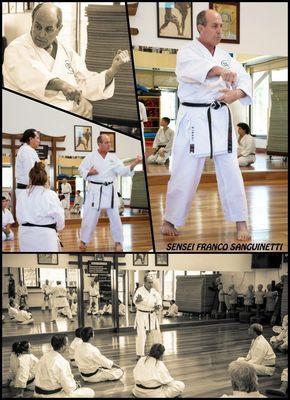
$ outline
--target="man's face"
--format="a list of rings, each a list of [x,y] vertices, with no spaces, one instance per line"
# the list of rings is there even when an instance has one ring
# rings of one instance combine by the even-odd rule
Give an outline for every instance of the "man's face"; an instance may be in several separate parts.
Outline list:
[[[6,199],[4,200],[2,200],[2,209],[4,209],[8,207],[8,200]]]
[[[63,25],[57,26],[58,22],[57,13],[55,7],[48,5],[44,5],[38,10],[34,16],[34,20],[32,21],[31,34],[32,39],[35,45],[38,47],[46,49],[54,42],[60,31]]]
[[[110,139],[107,135],[103,135],[102,138],[102,143],[99,144],[99,149],[100,151],[105,153],[109,152],[111,146]]]
[[[63,179],[63,184],[66,184],[67,182],[67,180],[65,179]]]
[[[149,277],[149,279],[148,277],[144,284],[145,288],[150,291],[153,286],[153,278]]]
[[[222,21],[221,17],[218,13],[211,10],[209,10],[206,14],[207,23],[206,26],[200,25],[199,24],[200,36],[201,41],[208,44],[212,46],[215,46],[219,44],[221,39],[222,27]]]
[[[35,135],[32,139],[32,136],[29,140],[29,145],[33,148],[35,149],[39,147],[40,141],[40,137],[38,132],[35,132]]]

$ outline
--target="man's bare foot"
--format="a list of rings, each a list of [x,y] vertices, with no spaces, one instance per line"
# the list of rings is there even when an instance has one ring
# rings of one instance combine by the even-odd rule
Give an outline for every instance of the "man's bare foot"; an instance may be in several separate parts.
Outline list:
[[[118,252],[123,252],[123,247],[121,243],[120,242],[116,242],[115,245],[115,251]]]
[[[85,243],[81,241],[81,243],[79,247],[80,250],[86,250],[87,246],[86,243]]]
[[[164,220],[164,221],[161,228],[161,232],[163,235],[170,236],[178,236],[179,234],[178,230],[175,228],[173,224],[169,222]]]
[[[247,240],[251,239],[251,236],[247,227],[247,225],[246,221],[238,221],[236,222],[237,232],[237,240],[243,241],[247,241]]]

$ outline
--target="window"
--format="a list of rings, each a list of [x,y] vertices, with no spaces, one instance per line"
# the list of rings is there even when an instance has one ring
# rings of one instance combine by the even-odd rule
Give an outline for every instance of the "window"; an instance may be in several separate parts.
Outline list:
[[[39,274],[39,269],[35,268],[21,268],[20,273],[20,278],[22,281],[27,287],[28,288],[38,288],[40,287]]]
[[[272,81],[288,81],[288,68],[285,68],[277,70],[272,70]]]
[[[174,271],[170,270],[172,271],[164,271],[164,276],[163,295],[163,299],[166,300],[170,300],[174,298]]]
[[[12,188],[12,179],[13,181],[12,172],[12,167],[8,166],[2,166],[2,186],[6,188]]]
[[[69,268],[67,269],[66,270],[66,276],[67,286],[70,287],[76,288],[77,287],[78,275],[77,277],[78,272],[77,268]]]
[[[52,286],[56,286],[56,281],[61,281],[62,285],[66,287],[66,273],[64,268],[41,268],[39,269],[40,273],[40,281],[42,285],[44,283],[47,278]]]

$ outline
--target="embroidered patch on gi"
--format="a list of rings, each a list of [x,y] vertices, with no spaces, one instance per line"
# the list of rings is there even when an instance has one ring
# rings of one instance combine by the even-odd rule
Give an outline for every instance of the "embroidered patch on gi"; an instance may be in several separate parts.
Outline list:
[[[222,60],[221,63],[222,66],[228,69],[230,69],[230,66],[228,60]]]
[[[70,74],[74,74],[74,72],[72,68],[71,64],[69,60],[65,60],[65,66],[69,72]]]

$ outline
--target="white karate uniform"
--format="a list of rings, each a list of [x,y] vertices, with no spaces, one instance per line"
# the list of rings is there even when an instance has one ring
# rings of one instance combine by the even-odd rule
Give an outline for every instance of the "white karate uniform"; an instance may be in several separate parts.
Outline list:
[[[58,311],[60,311],[70,319],[72,319],[72,315],[67,298],[67,293],[66,289],[62,286],[58,285],[52,289],[53,298],[52,302],[52,306],[51,319],[52,321],[56,320]]]
[[[255,141],[253,137],[249,134],[245,134],[238,145],[238,157],[239,155],[238,161],[240,166],[247,166],[255,162],[256,159],[255,154],[256,149],[255,145]]]
[[[126,308],[125,304],[119,304],[119,315],[124,316],[126,315]]]
[[[84,342],[83,341],[81,338],[75,337],[73,341],[71,343],[69,347],[69,354],[70,360],[73,366],[77,366],[75,362],[75,350],[78,345]]]
[[[62,183],[61,186],[61,193],[65,196],[66,206],[65,208],[69,209],[70,207],[70,194],[72,193],[72,189],[70,183],[67,182],[66,184]]]
[[[9,209],[2,209],[2,230],[4,227],[5,229],[7,225],[12,224],[15,222],[12,214]],[[2,231],[2,241],[10,241],[14,239],[14,234],[12,230],[10,229],[8,235]]]
[[[49,284],[43,284],[42,288],[43,296],[42,310],[45,310],[47,305],[50,311],[52,308],[52,303],[51,299],[52,295],[52,286]],[[48,299],[47,297],[48,295]]]
[[[26,325],[26,324],[30,324],[34,323],[34,319],[33,321],[31,313],[28,312],[24,310],[19,310],[16,316],[15,317],[16,321],[21,324]]]
[[[36,367],[35,386],[45,390],[52,390],[62,388],[60,392],[53,394],[34,394],[35,397],[68,398],[68,397],[79,398],[92,398],[95,394],[93,389],[84,387],[80,388],[79,389],[73,376],[69,362],[59,353],[53,350],[52,350],[45,353],[40,359]]]
[[[56,223],[56,227],[58,231],[63,229],[65,225],[64,211],[61,205],[57,195],[54,191],[47,189],[42,186],[34,186],[34,187],[19,191],[16,207],[16,215],[19,225],[18,231],[19,233],[19,243],[20,251],[35,252],[35,251],[52,252],[59,252],[59,241],[57,233],[55,229],[43,227],[31,226],[22,226],[23,223],[30,223],[40,225],[46,225]]]
[[[82,379],[87,382],[99,382],[117,380],[122,377],[124,372],[121,368],[113,367],[114,362],[102,355],[98,348],[92,345],[91,343],[83,342],[76,347],[75,352],[75,361],[78,367],[80,373],[90,374],[97,371],[95,374],[89,377],[86,377],[82,375]]]
[[[138,101],[139,111],[139,116],[141,123],[141,135],[143,143],[144,149],[144,153],[146,149],[145,137],[144,132],[144,122],[146,122],[148,121],[146,108],[144,104],[142,102]]]
[[[111,316],[112,312],[112,306],[111,304],[107,305],[105,304],[103,307],[103,308],[100,312],[101,315],[108,314],[110,314]]]
[[[168,309],[168,310],[164,312],[164,316],[169,317],[176,317],[178,314],[178,306],[176,304],[172,304]]]
[[[271,344],[275,344],[279,342],[283,342],[280,345],[281,348],[287,350],[288,348],[288,315],[285,315],[282,322],[282,326],[273,326],[272,330],[279,335],[273,336],[270,338],[270,342]]]
[[[225,394],[220,397],[223,398],[265,398],[268,397],[261,394],[261,393],[257,391],[255,392],[250,392],[248,393],[244,391],[233,391],[233,393],[234,394],[230,395]]]
[[[9,379],[13,380],[10,385],[16,388],[27,388],[34,389],[34,381],[27,385],[27,383],[35,377],[36,366],[39,360],[32,354],[22,354],[17,357],[15,353],[11,353],[10,360]]]
[[[137,329],[136,346],[136,354],[139,356],[144,356],[145,351],[146,335],[146,331],[156,330],[160,332],[158,317],[154,309],[155,306],[162,306],[162,299],[158,291],[153,288],[149,292],[144,285],[136,290],[133,297],[133,301],[136,307],[136,316],[134,325],[134,329]],[[140,293],[142,297],[142,301],[136,304],[136,299]]]
[[[147,159],[147,162],[150,163],[165,164],[171,154],[172,145],[174,136],[174,131],[168,127],[166,130],[162,127],[161,126],[156,134],[156,135],[152,146],[154,150],[159,150],[161,145],[162,146],[166,146],[161,148],[164,150],[164,156],[161,156],[158,151],[154,154],[150,155]]]
[[[176,131],[173,143],[172,152],[171,177],[168,184],[164,219],[177,226],[184,225],[201,176],[206,158],[210,155],[210,148],[209,129],[207,115],[208,107],[189,107],[181,104],[179,108],[176,127]],[[178,94],[181,103],[185,102],[196,103],[211,103],[221,96],[220,89],[226,88],[226,83],[218,77],[205,78],[209,71],[215,66],[222,66],[237,73],[237,82],[232,89],[241,88],[247,95],[239,101],[245,106],[251,103],[251,81],[250,77],[239,63],[227,53],[216,46],[214,56],[197,40],[196,40],[178,51],[176,71],[177,79],[179,83]],[[212,147],[220,197],[226,220],[233,221],[245,221],[248,215],[247,206],[243,181],[237,158],[237,142],[234,127],[232,133],[232,153],[228,153],[228,109],[224,106],[216,110],[211,107],[212,131]],[[190,146],[194,146],[194,152],[190,152]]]
[[[114,80],[107,86],[105,86],[105,78],[106,70],[100,73],[88,71],[84,62],[80,56],[73,50],[57,39],[57,52],[55,60],[45,49],[36,46],[33,42],[30,33],[17,37],[5,50],[3,69],[4,87],[26,95],[87,118],[92,118],[92,104],[88,101],[94,101],[111,98],[114,93]],[[46,87],[50,80],[58,78],[66,82],[82,92],[81,100],[79,105],[72,101],[67,100],[61,91],[46,90]]]
[[[76,316],[78,312],[78,307],[77,303],[72,303],[71,306],[71,310],[72,316]]]
[[[99,311],[99,299],[100,295],[99,290],[99,283],[96,284],[95,283],[93,287],[90,286],[89,293],[89,306],[90,310],[92,307],[92,303],[94,302],[96,306],[95,307],[96,310]]]
[[[71,211],[72,214],[76,214],[80,213],[83,203],[83,199],[82,196],[75,196],[74,203],[74,205]]]
[[[20,300],[22,296],[25,296],[25,302],[27,306],[28,292],[28,290],[26,286],[26,285],[23,284],[22,286],[18,285],[16,287],[16,300],[19,305],[21,305]]]
[[[89,182],[114,182],[112,184],[105,186],[89,183],[89,185],[83,209],[83,217],[81,227],[81,241],[87,243],[90,241],[97,224],[102,209],[106,209],[107,214],[109,218],[111,231],[114,242],[118,242],[123,243],[124,240],[121,220],[118,208],[119,204],[118,197],[117,179],[118,175],[125,176],[133,176],[135,172],[130,170],[130,166],[125,167],[119,158],[109,152],[104,159],[97,150],[87,156],[85,158],[80,165],[79,170],[82,177]],[[88,176],[88,172],[92,166],[98,171],[97,175]],[[111,208],[112,190],[114,190],[113,203],[113,208]],[[101,194],[101,187],[102,189],[102,197]]]
[[[29,183],[29,174],[30,170],[34,167],[35,162],[40,162],[40,160],[36,151],[36,150],[26,143],[23,143],[18,150],[17,153],[15,165],[15,170],[16,182],[21,184],[28,185]],[[25,189],[16,189],[16,194],[23,191]],[[24,71],[22,74],[24,75]]]
[[[8,306],[8,314],[10,318],[10,319],[15,320],[16,320],[16,317],[19,311],[18,309],[10,306]]]
[[[152,357],[141,357],[138,361],[133,371],[133,373],[135,384],[133,391],[134,396],[138,398],[174,398],[182,394],[185,388],[185,384],[181,381],[174,380],[171,376],[167,368],[163,362]],[[136,385],[143,385],[144,387],[139,387]]]
[[[252,365],[255,369],[257,374],[263,376],[271,376],[274,374],[275,366],[276,356],[271,346],[268,342],[263,335],[259,335],[257,338],[252,340],[250,349],[246,357],[241,357],[236,360],[239,361],[245,361]]]

